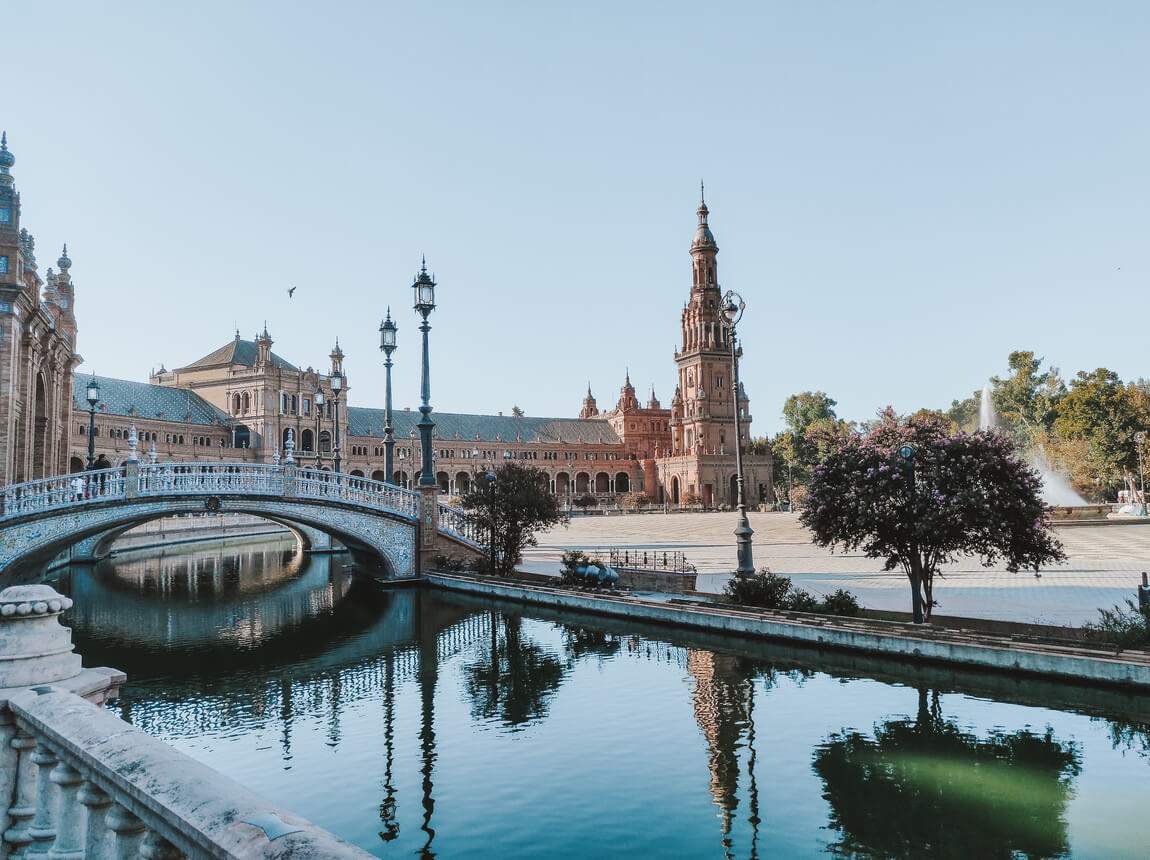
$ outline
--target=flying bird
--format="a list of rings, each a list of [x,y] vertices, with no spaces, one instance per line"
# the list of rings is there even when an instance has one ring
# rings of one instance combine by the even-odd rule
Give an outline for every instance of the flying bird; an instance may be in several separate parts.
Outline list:
[[[293,297],[296,287],[294,286],[289,288],[288,287],[287,293],[289,297],[289,298]]]

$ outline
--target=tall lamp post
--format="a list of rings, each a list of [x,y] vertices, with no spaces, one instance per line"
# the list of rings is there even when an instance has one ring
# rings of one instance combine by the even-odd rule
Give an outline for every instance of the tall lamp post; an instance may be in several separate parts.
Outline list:
[[[732,371],[732,384],[735,430],[738,523],[734,532],[737,544],[737,575],[742,576],[751,576],[754,572],[751,539],[753,532],[748,521],[745,502],[739,403],[738,355],[736,347],[736,327],[743,314],[745,304],[740,295],[729,289],[723,299],[723,303],[720,309],[720,319],[729,340]]]
[[[1142,516],[1146,515],[1146,508],[1144,478],[1143,461],[1143,445],[1147,434],[1143,431],[1138,431],[1133,435],[1138,447],[1140,481],[1140,508]]]
[[[86,469],[91,471],[94,467],[94,418],[95,410],[100,400],[100,388],[93,373],[93,375],[87,386],[86,398],[89,405],[90,419],[88,433],[88,452]]]
[[[381,334],[381,342],[380,349],[385,353],[386,387],[384,439],[385,455],[385,482],[394,483],[393,458],[395,441],[392,423],[392,394],[391,371],[393,364],[391,357],[397,346],[397,327],[390,315],[390,308],[388,308],[386,319],[382,322],[379,330]]]
[[[335,373],[331,376],[330,383],[333,399],[334,431],[333,458],[333,467],[336,474],[341,472],[340,442],[339,425],[339,398],[343,385],[343,376],[339,373]]]
[[[436,481],[432,463],[432,432],[435,426],[430,416],[432,408],[429,402],[430,396],[428,335],[430,328],[428,317],[435,307],[434,293],[436,284],[428,274],[424,260],[419,274],[413,282],[414,308],[422,318],[420,329],[422,333],[421,402],[420,410],[421,418],[418,424],[421,442],[421,471],[419,487],[436,487]]]
[[[320,441],[320,433],[322,409],[324,402],[324,395],[322,387],[317,387],[314,396],[314,401],[316,418],[315,447],[315,468],[318,470],[322,468],[322,462]]]

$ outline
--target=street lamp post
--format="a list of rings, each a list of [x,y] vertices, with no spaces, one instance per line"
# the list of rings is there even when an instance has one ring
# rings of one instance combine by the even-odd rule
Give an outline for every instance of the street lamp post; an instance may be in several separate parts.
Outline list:
[[[333,455],[333,467],[336,474],[341,472],[340,440],[339,427],[339,398],[343,385],[343,376],[339,373],[335,373],[331,376],[330,383],[333,399],[334,432]]]
[[[907,465],[908,526],[912,535],[909,542],[912,586],[913,586],[912,603],[913,623],[923,623],[923,610],[921,596],[922,570],[918,541],[914,534],[916,525],[915,516],[916,488],[915,458],[916,452],[914,447],[908,444],[899,448],[898,455]]]
[[[322,387],[317,387],[314,396],[316,430],[314,443],[315,447],[315,468],[318,470],[322,468],[322,462],[320,441],[320,432],[322,408],[324,404],[324,395]]]
[[[1140,509],[1143,517],[1146,513],[1145,489],[1144,482],[1143,457],[1143,445],[1147,434],[1143,431],[1138,431],[1133,435],[1138,447],[1140,482]]]
[[[435,307],[434,293],[436,284],[428,274],[424,260],[419,274],[413,282],[414,308],[422,318],[420,329],[422,336],[421,402],[420,410],[421,418],[418,424],[421,442],[421,472],[419,484],[422,488],[437,486],[432,463],[432,434],[435,424],[431,418],[429,367],[428,335],[430,328],[428,317]]]
[[[732,384],[735,430],[738,523],[734,532],[737,544],[737,575],[742,576],[751,576],[754,572],[751,538],[753,533],[747,517],[745,500],[739,404],[738,355],[736,347],[736,327],[742,316],[745,305],[740,295],[729,289],[724,297],[720,317],[729,341],[732,372]]]
[[[397,346],[397,327],[390,315],[390,308],[388,308],[386,319],[380,325],[381,341],[380,349],[385,353],[386,387],[384,439],[385,455],[385,482],[394,483],[393,458],[395,441],[392,423],[392,394],[391,371],[393,364],[391,357]]]
[[[100,388],[93,373],[93,375],[87,386],[87,390],[86,397],[89,404],[90,419],[88,433],[88,452],[86,469],[91,471],[94,467],[95,456],[94,453],[94,416],[96,407],[100,400]]]

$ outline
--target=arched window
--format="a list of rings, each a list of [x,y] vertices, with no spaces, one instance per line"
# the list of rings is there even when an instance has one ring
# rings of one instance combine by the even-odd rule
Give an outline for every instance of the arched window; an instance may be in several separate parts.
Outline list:
[[[232,399],[233,413],[237,415],[240,414],[241,408],[241,399],[239,394],[235,394]]]
[[[331,435],[328,431],[324,430],[319,433],[319,451],[328,455],[332,450],[331,439]]]
[[[301,434],[301,448],[302,450],[311,452],[315,450],[314,446],[315,438],[313,431],[309,429],[304,429]]]
[[[242,396],[242,410],[243,414],[247,414],[250,410],[250,395],[248,392],[244,392]]]

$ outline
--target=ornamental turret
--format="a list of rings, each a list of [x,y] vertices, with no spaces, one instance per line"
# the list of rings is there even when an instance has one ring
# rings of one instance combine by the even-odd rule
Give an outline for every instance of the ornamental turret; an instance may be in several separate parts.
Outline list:
[[[583,406],[579,416],[582,419],[596,418],[599,414],[596,401],[591,392],[590,384],[588,383],[587,393],[583,401]]]
[[[266,321],[262,333],[256,336],[257,354],[256,367],[266,367],[272,364],[272,356],[271,349],[273,342],[267,330]]]

